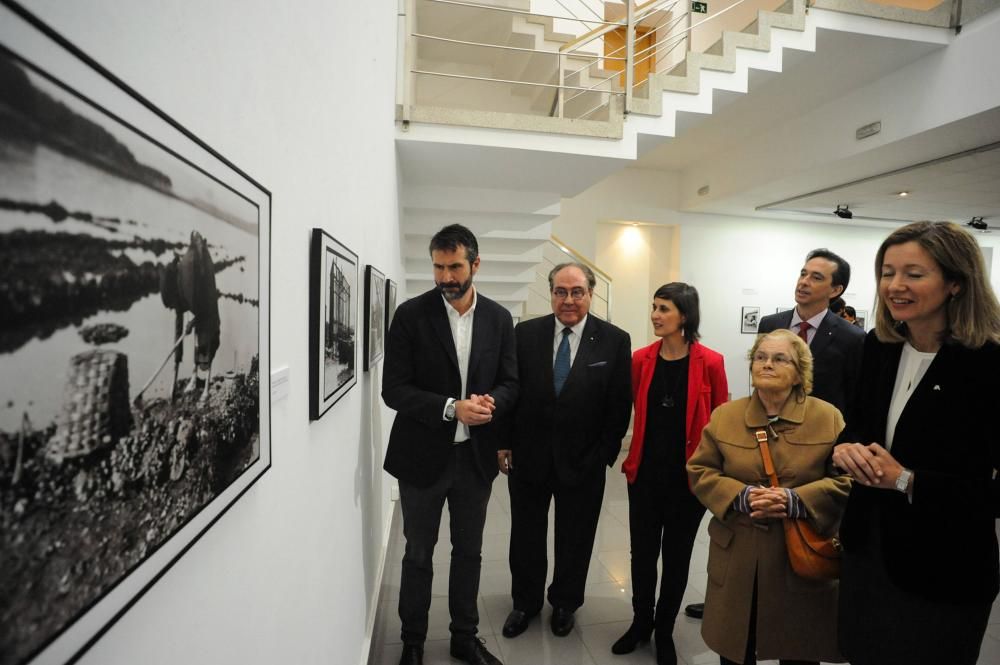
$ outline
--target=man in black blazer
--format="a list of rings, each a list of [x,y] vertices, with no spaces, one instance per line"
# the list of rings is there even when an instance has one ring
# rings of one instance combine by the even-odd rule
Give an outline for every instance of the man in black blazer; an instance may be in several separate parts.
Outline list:
[[[547,519],[550,502],[555,498],[554,569],[552,584],[548,587],[548,601],[553,607],[551,630],[558,636],[568,635],[574,624],[574,611],[583,604],[586,579],[604,491],[606,469],[616,461],[629,422],[631,405],[630,342],[627,332],[588,314],[596,280],[590,268],[579,264],[561,264],[551,270],[549,277],[553,315],[522,322],[515,329],[521,390],[509,449],[497,452],[500,470],[508,474],[512,526],[509,557],[511,567],[513,608],[502,630],[507,638],[521,634],[543,606],[547,568]]]
[[[406,545],[402,563],[399,605],[403,650],[400,665],[421,665],[427,631],[433,571],[432,562],[444,501],[448,501],[452,550],[449,580],[451,656],[473,665],[501,665],[477,638],[478,622],[477,598],[480,575],[482,537],[492,482],[497,474],[496,451],[504,445],[497,427],[512,414],[518,391],[512,317],[506,309],[478,293],[471,284],[480,264],[477,239],[467,228],[455,224],[441,229],[429,243],[436,288],[399,305],[387,337],[382,395],[386,405],[396,410],[383,468],[398,479]]]
[[[790,329],[801,337],[805,336],[814,359],[814,384],[811,395],[835,405],[842,413],[849,429],[855,401],[855,391],[861,366],[865,334],[864,329],[853,325],[830,310],[830,305],[845,292],[850,280],[850,265],[846,260],[825,248],[809,251],[796,284],[794,309],[766,316],[760,320],[757,333],[762,334],[778,329]],[[685,614],[694,618],[702,618],[704,603],[685,606]]]

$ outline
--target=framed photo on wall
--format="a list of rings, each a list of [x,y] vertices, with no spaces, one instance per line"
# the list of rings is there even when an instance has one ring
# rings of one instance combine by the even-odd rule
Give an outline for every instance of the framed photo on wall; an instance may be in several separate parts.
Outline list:
[[[756,334],[758,329],[760,309],[758,306],[744,306],[741,310],[741,333],[746,334]]]
[[[364,342],[364,370],[369,371],[383,356],[386,319],[385,306],[385,287],[386,281],[383,273],[370,264],[365,267],[365,310],[366,322]]]
[[[0,226],[0,265],[10,268],[0,280],[0,400],[0,492],[0,663],[74,663],[165,574],[271,465],[269,331],[270,191],[20,6],[6,0],[0,6]]]
[[[868,330],[869,329],[867,325],[868,314],[866,310],[856,310],[856,317],[857,325],[864,330]]]
[[[777,307],[775,311],[775,313],[780,313],[794,309],[794,307],[792,306],[785,306],[781,307]]]
[[[387,278],[386,281],[386,319],[385,330],[387,334],[390,329],[391,324],[397,305],[397,283],[394,281]]]
[[[356,347],[359,271],[358,255],[321,229],[315,228],[312,233],[310,295],[310,418],[314,420],[319,418],[356,384]]]

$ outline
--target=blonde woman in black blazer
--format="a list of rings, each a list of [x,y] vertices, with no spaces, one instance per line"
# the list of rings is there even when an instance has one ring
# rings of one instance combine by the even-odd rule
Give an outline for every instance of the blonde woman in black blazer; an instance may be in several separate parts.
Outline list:
[[[953,223],[920,222],[899,228],[884,241],[876,255],[876,329],[866,338],[857,415],[849,420],[849,442],[836,446],[833,460],[855,478],[840,532],[845,549],[839,611],[839,647],[853,665],[934,664],[975,665],[1000,580],[995,522],[997,510],[995,473],[1000,464],[1000,434],[993,420],[1000,398],[1000,306],[987,280],[982,255],[972,236]]]

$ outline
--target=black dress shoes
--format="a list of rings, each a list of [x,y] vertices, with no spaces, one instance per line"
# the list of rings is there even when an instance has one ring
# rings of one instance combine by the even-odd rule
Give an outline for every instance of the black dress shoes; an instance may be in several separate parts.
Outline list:
[[[559,607],[554,607],[551,619],[551,629],[553,634],[560,637],[566,636],[572,631],[575,621],[573,612]]]
[[[423,665],[423,645],[404,644],[400,660],[398,665]]]
[[[684,610],[685,615],[691,618],[698,619],[702,619],[704,612],[704,603],[694,603],[686,606]]]
[[[503,637],[512,638],[516,637],[525,631],[535,615],[527,613],[518,609],[514,609],[509,614],[503,626],[502,631]]]
[[[503,665],[501,661],[494,656],[486,649],[485,644],[482,640],[474,637],[460,640],[452,639],[450,647],[450,653],[452,657],[471,665]]]
[[[613,645],[611,649],[612,653],[618,655],[623,655],[633,652],[639,644],[644,643],[649,641],[652,631],[652,626],[648,625],[644,626],[634,622],[629,628]]]

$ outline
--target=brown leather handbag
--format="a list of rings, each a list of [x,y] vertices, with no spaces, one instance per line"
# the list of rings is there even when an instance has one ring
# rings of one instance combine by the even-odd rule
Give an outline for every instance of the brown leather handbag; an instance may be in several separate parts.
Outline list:
[[[837,537],[824,537],[819,535],[806,519],[784,519],[783,523],[788,560],[794,572],[801,577],[814,580],[826,580],[839,578],[840,570],[841,545]],[[769,449],[767,432],[762,429],[756,431],[755,435],[759,445],[765,469],[772,487],[780,488]]]

